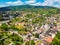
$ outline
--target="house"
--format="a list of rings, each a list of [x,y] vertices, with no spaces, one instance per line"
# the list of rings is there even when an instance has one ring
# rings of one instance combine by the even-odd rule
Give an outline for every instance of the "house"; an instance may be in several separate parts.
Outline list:
[[[44,45],[42,41],[37,41],[36,40],[35,45]]]
[[[51,27],[47,24],[45,24],[44,27],[45,30],[47,30]]]
[[[9,20],[10,18],[8,14],[3,14],[2,17],[3,20]]]
[[[16,22],[15,25],[24,25],[24,23],[22,22],[23,23],[19,22]]]
[[[2,25],[1,23],[0,26]]]
[[[45,35],[52,36],[54,33],[54,35],[57,34],[57,30],[53,30],[55,29],[51,30],[48,30],[45,34]]]
[[[22,22],[21,24],[21,22],[17,22],[16,24],[15,22],[15,27],[19,29],[21,29],[25,27],[24,24],[26,24]]]
[[[50,36],[46,36],[48,37],[44,37],[44,40],[48,43],[50,44],[52,42],[53,38]]]
[[[60,30],[60,22],[57,22],[57,26],[59,32]]]
[[[54,38],[56,34],[52,33],[48,33],[50,34],[52,38]]]
[[[11,35],[14,33],[11,31],[7,32]]]

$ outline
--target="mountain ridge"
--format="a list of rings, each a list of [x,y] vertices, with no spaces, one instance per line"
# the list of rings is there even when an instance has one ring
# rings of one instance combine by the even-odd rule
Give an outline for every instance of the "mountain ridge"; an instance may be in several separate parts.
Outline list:
[[[48,6],[38,6],[26,5],[22,5],[18,6],[14,6],[2,7],[1,6],[0,11],[8,11],[14,9],[16,10],[17,7],[17,9],[28,8],[26,9],[33,8],[39,8],[44,9],[44,8],[48,9],[55,8],[53,9],[57,9],[59,8]]]

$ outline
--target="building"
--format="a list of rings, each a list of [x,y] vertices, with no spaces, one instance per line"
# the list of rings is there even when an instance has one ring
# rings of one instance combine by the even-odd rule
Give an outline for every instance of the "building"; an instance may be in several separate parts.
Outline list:
[[[44,37],[44,39],[47,43],[51,44],[51,43],[53,39],[51,36],[46,36],[48,37]]]

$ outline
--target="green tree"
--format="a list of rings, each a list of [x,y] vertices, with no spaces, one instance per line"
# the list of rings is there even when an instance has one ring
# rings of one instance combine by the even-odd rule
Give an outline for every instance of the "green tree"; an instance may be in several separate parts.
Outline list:
[[[34,40],[31,40],[30,43],[30,45],[35,45],[35,44]]]
[[[59,31],[53,40],[52,45],[60,45],[60,33]]]
[[[19,36],[16,34],[14,34],[10,36],[11,39],[14,43],[16,45],[16,44],[21,45],[23,44],[23,39]]]
[[[39,38],[39,34],[36,33],[35,36],[37,38]]]
[[[25,44],[26,45],[30,45],[28,40]]]
[[[7,24],[3,23],[0,27],[0,28],[5,30],[6,31],[9,29]]]

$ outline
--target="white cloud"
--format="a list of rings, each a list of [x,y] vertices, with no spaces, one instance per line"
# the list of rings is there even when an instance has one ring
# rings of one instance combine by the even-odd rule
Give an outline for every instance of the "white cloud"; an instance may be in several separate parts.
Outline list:
[[[7,5],[1,4],[0,7],[5,7],[10,5]]]
[[[36,3],[37,2],[34,2],[36,0],[33,1],[34,3],[29,3],[29,5],[40,6],[49,6],[60,7],[60,4],[58,4],[54,5],[54,2],[56,2],[60,3],[60,0],[45,0],[43,3],[39,2]],[[31,1],[32,0],[30,0],[30,1]]]
[[[6,2],[7,5],[23,5],[23,2],[19,0],[18,1],[12,2]]]
[[[53,6],[54,4],[54,2],[56,2],[60,3],[60,1],[58,0],[45,0],[43,4],[44,5]]]
[[[36,0],[29,0],[24,2],[26,3],[24,4],[32,4],[36,3]]]
[[[59,2],[60,2],[60,0],[54,0]]]
[[[58,4],[54,5],[54,2],[56,2],[60,3],[60,0],[45,0],[44,3],[41,4],[44,6],[51,6],[56,7],[60,7],[60,4]]]
[[[52,4],[56,1],[54,0],[44,0],[46,1],[42,4],[44,5],[44,4],[49,6],[54,5]]]
[[[37,6],[41,6],[41,3],[39,2],[37,3],[31,4],[29,5]]]
[[[36,2],[36,0],[28,0],[23,2],[22,0],[18,0],[13,2],[12,1],[10,2],[6,2],[7,5],[22,5],[29,4],[27,5],[39,6],[49,6],[60,7],[60,4],[58,4],[54,5],[54,2],[56,2],[60,3],[60,0],[46,0],[42,3],[40,2]],[[6,5],[2,5],[2,6],[6,6]]]
[[[54,7],[60,8],[60,5],[51,5]]]

